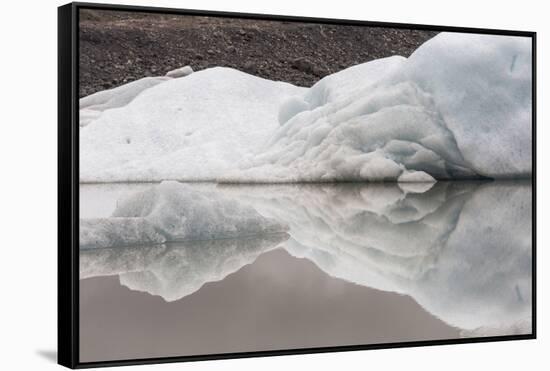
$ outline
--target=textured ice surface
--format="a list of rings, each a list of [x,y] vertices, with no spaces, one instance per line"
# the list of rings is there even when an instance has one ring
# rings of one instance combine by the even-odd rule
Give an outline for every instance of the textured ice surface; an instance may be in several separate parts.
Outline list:
[[[80,130],[80,177],[82,181],[153,181],[171,179],[204,180],[215,180],[220,175],[230,170],[242,159],[251,155],[253,150],[260,148],[267,135],[280,125],[277,121],[278,107],[288,96],[304,90],[286,83],[275,82],[259,78],[228,68],[214,68],[193,73],[185,78],[173,79],[144,91],[125,107],[105,111],[96,121]]]
[[[268,234],[257,236],[258,240],[237,238],[227,242],[208,241],[215,247],[201,255],[201,246],[186,254],[186,244],[163,257],[164,249],[136,248],[89,249],[81,251],[81,277],[121,274],[121,282],[129,287],[162,296],[167,300],[177,300],[205,283],[221,279],[224,274],[212,268],[227,265],[234,271],[251,262],[266,249],[280,246],[295,256],[309,259],[329,275],[354,283],[410,296],[428,311],[449,324],[463,330],[463,336],[485,336],[491,334],[529,333],[531,328],[532,289],[531,285],[532,273],[531,187],[529,182],[441,182],[412,184],[423,187],[372,184],[312,185],[218,186],[216,190],[196,191],[195,199],[202,194],[233,200],[243,207],[256,209],[256,216],[288,225],[289,240],[281,240]],[[138,211],[124,212],[124,215],[143,215],[141,205]],[[187,286],[187,273],[197,277]]]
[[[167,181],[143,191],[135,193],[119,201],[111,217],[80,219],[80,249],[116,246],[143,245],[173,241],[207,240],[243,237],[283,232],[287,229],[285,224],[262,216],[249,206],[242,205],[217,193],[199,192],[186,185],[171,181]]]
[[[106,110],[125,106],[130,102],[138,95],[145,90],[168,80],[168,77],[146,77],[121,86],[107,90],[98,92],[86,97],[80,99],[80,120],[79,124],[82,128],[100,117],[102,112]]]
[[[468,177],[477,175],[469,169],[457,147],[453,134],[436,113],[429,96],[420,91],[416,86],[408,81],[371,90],[347,100],[340,100],[297,115],[289,120],[272,135],[266,149],[244,164],[237,170],[224,176],[221,180],[232,181],[246,180],[263,182],[330,181],[365,180],[372,181],[397,180],[407,170],[424,172],[437,179]]]
[[[185,66],[180,68],[170,71],[164,76],[158,77],[147,77],[128,83],[124,85],[103,91],[98,92],[86,97],[80,99],[80,120],[79,124],[81,127],[85,126],[99,118],[103,111],[124,106],[131,102],[135,97],[145,90],[173,78],[184,77],[194,72],[190,66]]]
[[[80,179],[85,182],[185,180],[204,180],[224,182],[416,181],[485,177],[500,178],[529,177],[531,173],[531,100],[532,73],[531,39],[525,37],[440,33],[417,49],[409,58],[390,57],[355,66],[326,77],[308,89],[263,79],[228,68],[213,68],[197,72],[180,79],[150,80],[155,86],[147,87],[140,81],[109,91],[83,98],[81,106],[82,123],[87,125],[80,130]],[[98,114],[97,105],[105,108]]]
[[[531,173],[532,58],[531,39],[523,37],[501,36],[450,33],[429,40],[410,57],[403,71],[404,78],[415,82],[418,87],[430,94],[438,111],[448,128],[453,132],[460,150],[468,164],[476,173],[496,177],[527,175]]]

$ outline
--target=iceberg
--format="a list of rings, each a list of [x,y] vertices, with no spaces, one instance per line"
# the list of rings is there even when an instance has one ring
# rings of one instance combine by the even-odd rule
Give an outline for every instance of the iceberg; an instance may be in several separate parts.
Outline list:
[[[81,99],[80,160],[80,181],[85,182],[159,181],[164,180],[232,182],[310,182],[367,181],[431,182],[435,180],[485,178],[523,178],[531,176],[532,112],[531,40],[525,37],[446,33],[440,33],[417,49],[409,58],[396,56],[360,64],[321,79],[312,88],[301,88],[286,83],[267,80],[232,69],[216,67],[192,73],[182,78],[159,77],[144,79]]]
[[[239,238],[285,232],[288,227],[283,223],[264,217],[248,206],[214,193],[197,191],[187,185],[172,181],[166,181],[120,200],[111,216],[106,218],[80,218],[80,249],[99,248],[114,246],[148,245],[168,242],[202,240]]]

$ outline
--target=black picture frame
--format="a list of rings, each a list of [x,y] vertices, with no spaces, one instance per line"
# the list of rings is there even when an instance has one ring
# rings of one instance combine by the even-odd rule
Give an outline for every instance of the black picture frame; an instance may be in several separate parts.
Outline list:
[[[69,368],[83,368],[193,361],[235,358],[256,357],[393,348],[472,343],[536,339],[536,302],[536,106],[536,32],[397,23],[271,15],[135,6],[88,3],[71,3],[58,7],[58,363]],[[532,42],[532,71],[533,75],[532,94],[533,99],[532,120],[532,210],[533,231],[532,236],[532,334],[514,335],[392,343],[265,351],[140,359],[130,359],[81,363],[79,359],[79,226],[78,218],[79,212],[79,134],[79,106],[79,13],[81,9],[111,10],[168,14],[272,20],[291,22],[311,22],[329,24],[386,27],[438,31],[518,36],[529,37]]]

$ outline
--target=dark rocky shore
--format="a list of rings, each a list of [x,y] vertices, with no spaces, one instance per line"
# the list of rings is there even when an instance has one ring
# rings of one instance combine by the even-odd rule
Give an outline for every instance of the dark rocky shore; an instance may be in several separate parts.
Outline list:
[[[255,75],[273,80],[285,81],[300,86],[311,86],[322,77],[353,65],[392,55],[408,56],[422,43],[434,36],[437,32],[385,28],[239,19],[133,13],[93,10],[83,10],[80,19],[80,97],[147,76],[157,76],[184,65],[190,65],[195,71],[216,66],[232,67]]]

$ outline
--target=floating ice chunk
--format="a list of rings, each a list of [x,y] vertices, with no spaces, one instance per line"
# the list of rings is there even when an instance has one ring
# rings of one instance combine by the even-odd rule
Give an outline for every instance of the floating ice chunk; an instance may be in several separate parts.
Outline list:
[[[180,68],[172,70],[167,73],[166,74],[167,77],[174,78],[184,77],[189,75],[194,72],[192,68],[189,66],[185,66]]]
[[[456,179],[484,176],[498,178],[531,176],[531,46],[529,38],[519,37],[475,35],[443,32],[423,45],[407,60],[397,59],[385,74],[372,67],[387,65],[387,59],[354,67],[353,71],[376,71],[380,76],[366,73],[365,81],[346,70],[323,79],[306,93],[305,100],[311,102],[309,111],[291,118],[273,136],[268,147],[246,166],[228,175],[231,180],[247,178],[263,182],[364,180],[371,181],[404,179],[408,177],[406,170],[422,171],[437,179]]]
[[[241,205],[236,201],[222,197],[217,193],[196,191],[191,187],[175,182],[163,182],[144,191],[135,193],[119,201],[115,210],[110,218],[81,219],[80,248],[90,248],[158,243],[173,241],[185,241],[234,238],[284,232],[288,229],[285,224],[263,216],[249,206]]]
[[[309,89],[266,80],[227,68],[207,69],[145,89],[130,102],[121,94],[124,105],[108,103],[121,109],[108,109],[96,118],[88,105],[82,105],[82,123],[94,122],[80,131],[80,178],[85,182],[186,180],[229,182],[283,182],[396,181],[410,171],[423,172],[435,179],[504,178],[527,177],[531,176],[531,130],[532,102],[531,39],[523,37],[441,33],[417,49],[410,58],[393,57],[361,64],[326,77]]]

